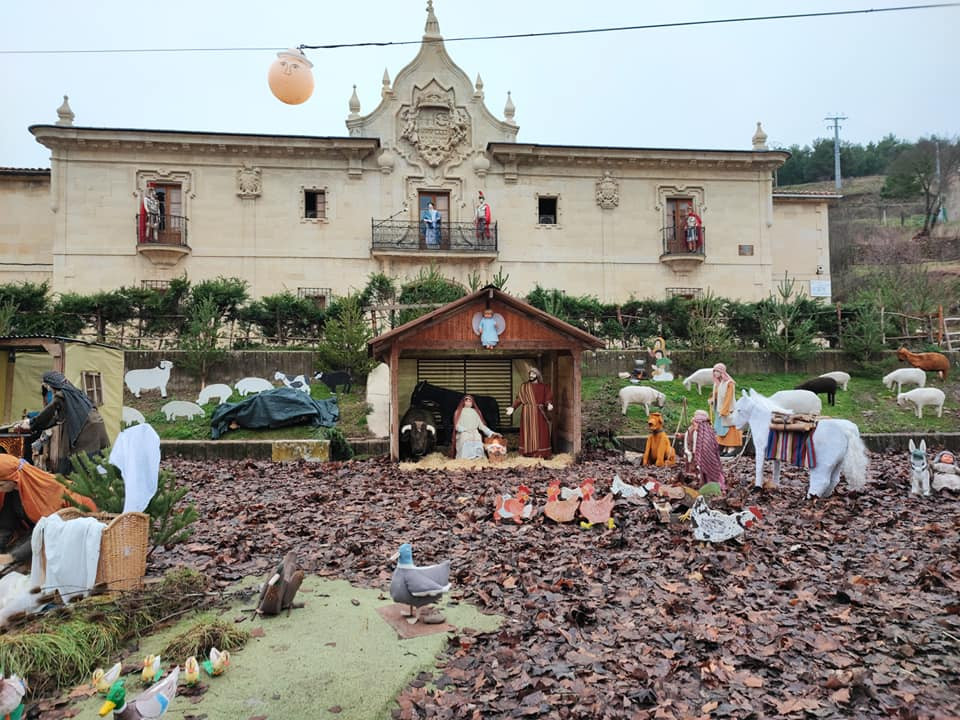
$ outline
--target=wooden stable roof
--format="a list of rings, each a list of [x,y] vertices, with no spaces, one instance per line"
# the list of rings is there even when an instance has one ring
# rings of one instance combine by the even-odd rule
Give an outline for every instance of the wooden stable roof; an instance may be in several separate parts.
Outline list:
[[[506,328],[501,335],[495,352],[502,353],[603,348],[605,344],[600,339],[492,286],[488,286],[443,306],[368,341],[368,353],[380,361],[390,354],[392,348],[435,352],[454,351],[460,353],[472,351],[484,352],[472,327],[472,316],[488,306],[505,318]]]

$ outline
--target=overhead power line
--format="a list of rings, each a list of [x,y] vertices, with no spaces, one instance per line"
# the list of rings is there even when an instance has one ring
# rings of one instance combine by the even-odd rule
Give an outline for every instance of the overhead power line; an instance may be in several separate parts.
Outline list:
[[[743,17],[610,27],[494,35],[449,37],[435,40],[444,43],[476,41],[534,38],[675,28],[782,20],[844,16],[878,13],[899,12],[960,7],[960,2],[952,2],[891,7]],[[200,52],[260,52],[280,50],[284,47],[224,47],[210,48],[195,47],[191,48],[156,48],[0,50],[0,55],[91,54],[183,53]],[[397,41],[374,41],[350,43],[337,43],[317,45],[301,44],[300,49],[320,50],[350,48],[418,45],[431,41],[428,37],[415,40]]]

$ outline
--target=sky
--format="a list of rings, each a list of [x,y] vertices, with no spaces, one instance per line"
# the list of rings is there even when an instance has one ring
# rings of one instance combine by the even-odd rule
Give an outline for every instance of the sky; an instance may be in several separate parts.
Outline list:
[[[549,37],[446,43],[447,51],[469,77],[482,76],[487,107],[501,119],[508,90],[513,94],[520,142],[658,148],[748,149],[757,121],[762,121],[770,146],[806,145],[833,134],[825,117],[842,114],[840,138],[862,145],[891,133],[908,141],[932,134],[953,137],[960,134],[960,110],[954,37],[960,28],[960,6],[935,9]],[[69,95],[77,126],[329,136],[345,136],[348,103],[354,84],[365,115],[378,105],[384,68],[392,79],[417,54],[417,45],[309,50],[316,84],[312,99],[298,106],[285,105],[271,95],[265,77],[278,49],[300,45],[421,40],[426,17],[425,0],[328,1],[286,0],[282,3],[169,0],[151,5],[107,0],[84,3],[61,0],[4,3],[0,51],[208,48],[264,48],[244,51],[50,54],[0,54],[0,167],[49,167],[49,152],[27,132],[31,124],[53,124],[64,93]],[[434,7],[444,37],[540,32],[889,7],[913,3],[878,0],[689,0],[684,3],[614,0],[603,2],[489,0],[474,5],[460,0],[435,0]]]

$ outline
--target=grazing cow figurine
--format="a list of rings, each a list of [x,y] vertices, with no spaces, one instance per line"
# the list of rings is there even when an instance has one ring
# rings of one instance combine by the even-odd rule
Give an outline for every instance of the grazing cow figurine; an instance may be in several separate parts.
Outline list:
[[[900,347],[897,352],[898,359],[905,361],[914,367],[919,368],[925,371],[932,371],[937,372],[941,380],[946,380],[949,370],[949,361],[947,357],[941,353],[937,352],[931,352],[913,353],[904,347]]]
[[[902,385],[913,384],[919,387],[925,387],[926,379],[926,372],[919,368],[912,368],[899,368],[889,373],[883,377],[882,381],[887,389],[892,389],[893,384],[897,384],[897,394],[902,393]]]
[[[309,382],[303,374],[292,377],[280,371],[276,371],[274,380],[282,381],[284,386],[310,394],[310,387]]]
[[[837,380],[831,377],[821,376],[806,381],[794,388],[798,390],[807,390],[816,394],[826,394],[828,403],[831,406],[835,405],[835,400],[838,384]]]
[[[166,387],[170,376],[170,372],[173,367],[173,362],[166,360],[161,360],[158,367],[154,368],[129,370],[124,377],[126,386],[135,397],[140,398],[140,393],[145,390],[159,389],[163,398],[167,397]]]
[[[436,429],[433,414],[425,408],[411,406],[404,414],[400,422],[400,454],[401,458],[419,459],[433,452],[436,446]]]
[[[942,411],[945,400],[945,393],[938,388],[927,388],[916,388],[907,392],[898,394],[897,399],[897,405],[903,407],[914,406],[917,418],[922,418],[922,411],[924,406],[929,406],[934,407],[937,411],[937,417],[942,417]]]
[[[696,384],[698,388],[698,395],[702,394],[702,388],[706,386],[712,386],[713,382],[713,372],[712,368],[700,368],[687,377],[683,379],[682,384],[688,392],[692,384]]]
[[[330,392],[336,394],[338,386],[342,386],[342,392],[348,395],[352,388],[352,377],[350,373],[342,371],[330,372],[319,371],[314,375],[314,379],[322,382],[329,388]]]
[[[629,385],[620,389],[618,394],[623,415],[626,415],[629,405],[634,404],[638,404],[643,405],[646,413],[650,415],[650,405],[653,404],[661,408],[665,405],[665,395],[654,388],[649,386]]]
[[[161,409],[168,422],[180,417],[184,417],[191,420],[195,417],[203,417],[205,413],[204,409],[195,403],[187,401],[174,400],[165,404]]]

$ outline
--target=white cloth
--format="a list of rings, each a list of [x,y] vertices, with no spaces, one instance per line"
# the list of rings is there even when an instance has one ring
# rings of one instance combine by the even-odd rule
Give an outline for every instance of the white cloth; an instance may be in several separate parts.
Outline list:
[[[84,595],[95,585],[102,535],[105,525],[92,517],[83,517],[65,521],[58,514],[41,518],[34,528],[31,541],[33,554],[31,573],[31,587],[41,587],[43,592],[58,590],[65,601],[76,595]],[[46,562],[45,572],[42,560],[45,556]]]
[[[120,470],[124,481],[125,496],[123,512],[142,512],[147,506],[157,490],[160,461],[160,439],[155,430],[148,424],[138,424],[124,430],[118,435],[110,453],[109,462]]]

